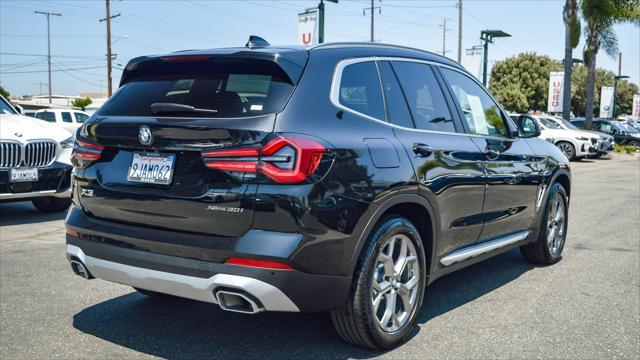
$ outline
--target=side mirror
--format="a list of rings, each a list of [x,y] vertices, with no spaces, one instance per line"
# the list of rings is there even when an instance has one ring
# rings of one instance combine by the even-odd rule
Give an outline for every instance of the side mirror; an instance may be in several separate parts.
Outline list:
[[[14,104],[14,107],[18,113],[22,115],[23,113],[24,115],[24,111],[23,109],[20,105]]]
[[[531,118],[522,116],[517,120],[518,132],[519,137],[524,138],[532,138],[537,137],[541,135],[541,128],[537,122]]]

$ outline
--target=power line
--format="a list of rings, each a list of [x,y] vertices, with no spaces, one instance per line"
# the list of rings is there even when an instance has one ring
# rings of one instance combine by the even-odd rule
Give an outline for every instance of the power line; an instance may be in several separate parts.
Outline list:
[[[0,52],[0,55],[15,56],[23,56],[44,57],[48,57],[49,55],[45,54],[22,53],[8,52]],[[50,55],[52,58],[65,58],[86,59],[102,59],[102,57],[94,57],[82,56],[62,55]]]
[[[23,71],[16,71],[2,72],[3,76],[5,74],[25,74],[38,73],[49,72],[49,70],[25,70]],[[89,67],[71,68],[63,70],[62,69],[56,70],[51,70],[51,72],[64,71],[79,70],[94,69],[103,68],[103,66],[93,66]]]

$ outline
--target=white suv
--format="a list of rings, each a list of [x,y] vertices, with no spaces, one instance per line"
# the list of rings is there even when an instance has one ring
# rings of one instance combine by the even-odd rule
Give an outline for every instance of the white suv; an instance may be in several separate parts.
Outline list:
[[[0,96],[0,202],[31,201],[38,210],[44,212],[61,211],[67,209],[71,203],[71,153],[74,142],[74,137],[70,132],[55,125],[19,114],[10,103]]]
[[[91,116],[87,113],[79,110],[69,109],[42,109],[44,110],[39,110],[35,113],[34,117],[39,119],[57,124],[69,131],[74,132],[85,121]]]
[[[523,117],[533,119],[541,127],[541,133],[540,137],[549,140],[558,147],[569,160],[578,160],[588,156],[592,156],[597,154],[597,150],[600,146],[601,138],[594,134],[583,131],[571,130],[562,126],[554,119],[549,116],[537,116],[526,114],[519,115],[517,114],[510,114],[510,116],[518,125]]]

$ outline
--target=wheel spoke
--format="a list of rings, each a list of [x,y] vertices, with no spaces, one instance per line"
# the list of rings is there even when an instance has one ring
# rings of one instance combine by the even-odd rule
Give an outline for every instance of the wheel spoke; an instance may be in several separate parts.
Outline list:
[[[394,264],[392,259],[391,256],[386,254],[380,253],[378,260],[379,261],[383,264],[384,268],[384,274],[387,276],[393,276],[394,274]]]
[[[401,300],[402,300],[405,311],[409,311],[412,309],[412,305],[410,295],[410,289],[404,286],[404,285],[399,288],[397,292]]]
[[[400,243],[400,250],[398,256],[398,257],[394,264],[394,275],[401,273],[404,268],[406,260],[408,253],[408,239],[405,237],[399,237]]]
[[[376,281],[375,277],[374,277],[372,285],[376,292],[380,293],[384,293],[390,290],[391,288],[391,283],[388,281],[384,281],[380,282]]]
[[[387,327],[389,321],[392,315],[395,311],[396,301],[396,294],[388,293],[386,295],[385,293],[386,304],[386,308],[381,320],[380,319],[380,323],[383,327]]]

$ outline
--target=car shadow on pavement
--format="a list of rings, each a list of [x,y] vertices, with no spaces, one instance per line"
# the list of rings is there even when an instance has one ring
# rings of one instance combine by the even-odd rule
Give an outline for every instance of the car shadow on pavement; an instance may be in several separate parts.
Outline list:
[[[80,331],[110,342],[142,353],[165,358],[337,358],[370,358],[385,353],[380,351],[373,351],[349,345],[341,341],[335,332],[327,313],[302,314],[280,313],[263,313],[256,315],[244,315],[220,310],[217,305],[180,299],[152,299],[134,292],[86,308],[74,316],[73,326]],[[517,278],[533,267],[524,262],[517,251],[511,251],[440,279],[428,288],[426,304],[419,315],[418,323],[423,324],[429,320],[467,303]],[[429,331],[428,324],[417,327],[412,336],[421,331]]]
[[[13,203],[0,203],[0,226],[16,225],[25,224],[29,224],[52,221],[64,219],[67,213],[66,211],[55,212],[51,213],[44,213],[40,212],[29,202],[15,202]]]

